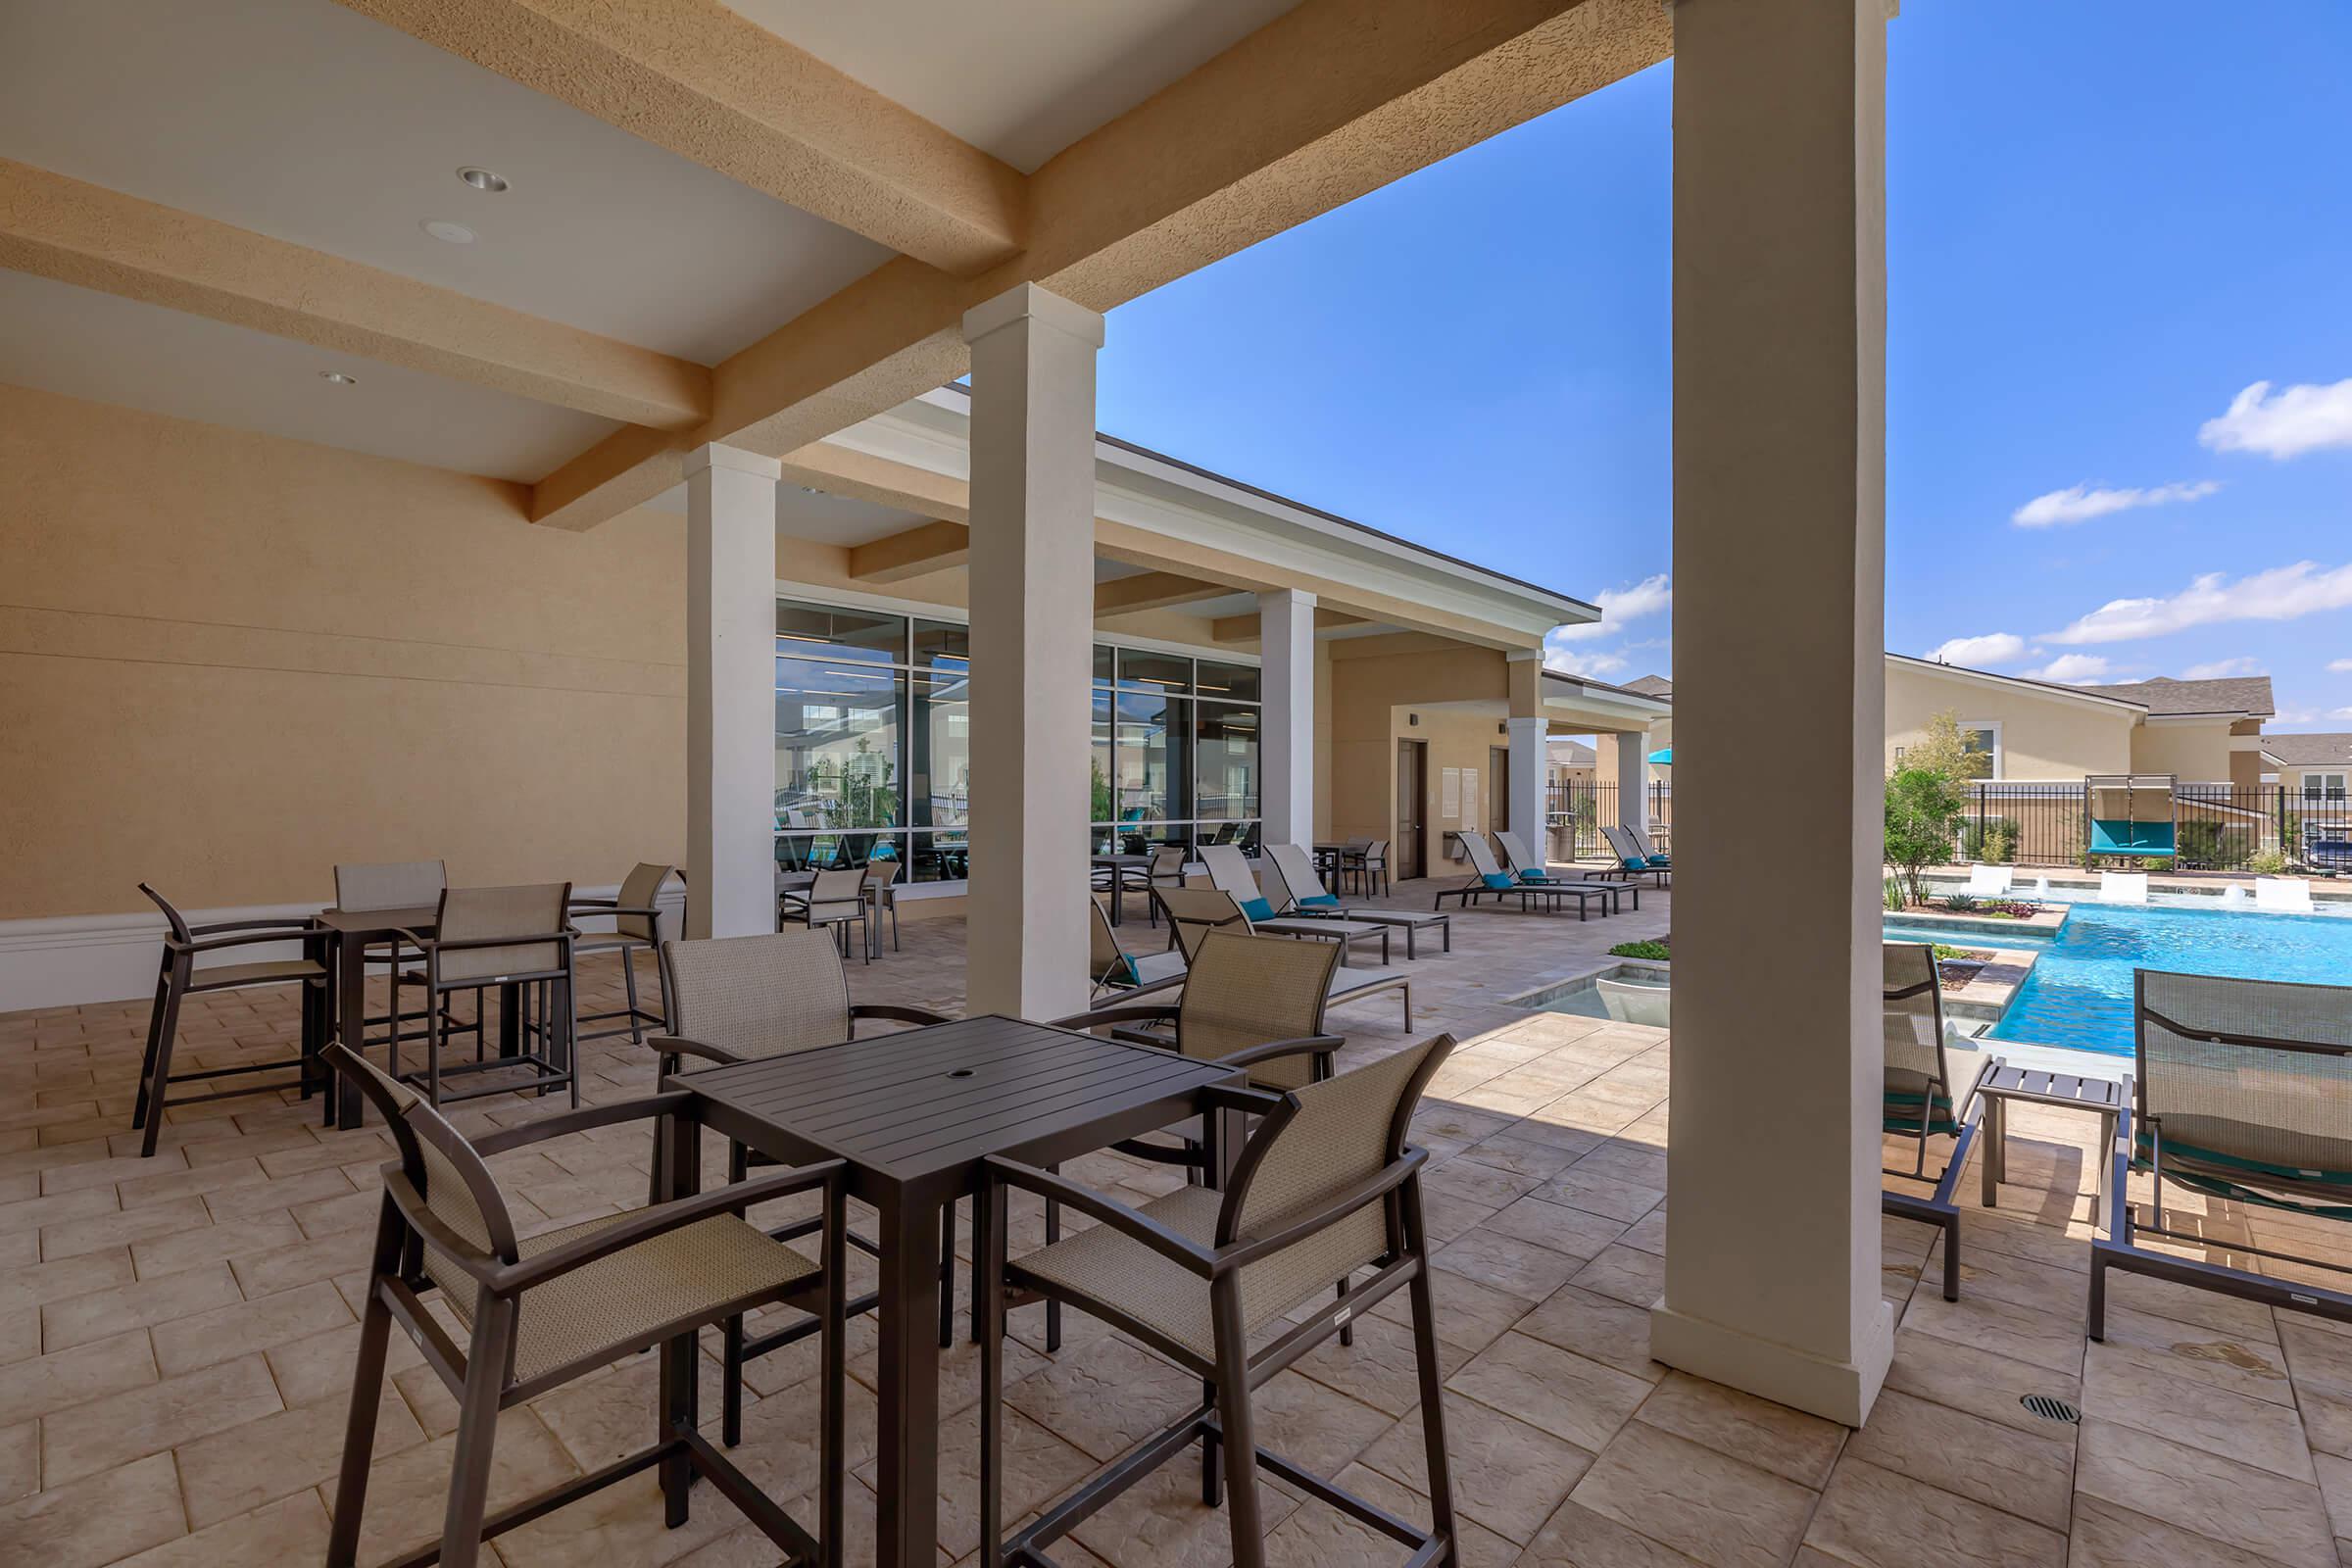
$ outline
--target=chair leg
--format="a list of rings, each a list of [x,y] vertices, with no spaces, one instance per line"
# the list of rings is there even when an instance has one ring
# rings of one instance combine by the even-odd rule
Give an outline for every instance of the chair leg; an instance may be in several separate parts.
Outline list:
[[[563,1057],[570,1107],[575,1110],[580,1107],[580,1073],[578,1060],[577,1008],[573,972],[567,964],[560,983],[562,1013],[561,1021]]]
[[[392,1312],[376,1292],[376,1282],[400,1270],[402,1239],[394,1205],[387,1195],[381,1204],[369,1295],[362,1327],[338,1477],[326,1568],[354,1568],[368,1480],[373,1442],[384,1378]]]
[[[954,1342],[954,1317],[953,1285],[955,1270],[955,1229],[956,1203],[952,1200],[942,1205],[941,1216],[940,1249],[941,1265],[938,1277],[939,1306],[938,1316],[939,1346],[943,1350],[952,1348]],[[982,1305],[976,1292],[971,1306],[973,1336],[980,1338]]]
[[[151,1098],[164,1011],[171,988],[172,969],[168,959],[160,970],[151,1011],[132,1123],[134,1131],[145,1127],[148,1105]]]
[[[1046,1304],[1047,1329],[1046,1346],[1049,1354],[1059,1353],[1062,1342],[1061,1302],[1055,1298],[1049,1298]],[[1047,1245],[1052,1246],[1060,1239],[1060,1213],[1058,1200],[1049,1198],[1046,1204],[1045,1223]],[[1049,1167],[1050,1174],[1059,1175],[1058,1163]]]
[[[1354,1342],[1352,1317],[1343,1324],[1339,1337],[1342,1348],[1352,1348]],[[1341,1306],[1345,1307],[1349,1291],[1349,1280],[1344,1276],[1336,1284],[1336,1298]]]
[[[482,1520],[486,1509],[503,1376],[513,1343],[515,1308],[513,1302],[485,1299],[468,1348],[466,1385],[461,1400],[452,1479],[445,1519],[440,1559],[442,1568],[474,1568],[480,1556]]]
[[[1222,1506],[1223,1489],[1220,1446],[1214,1431],[1203,1433],[1201,1444],[1201,1499],[1204,1506],[1214,1508]],[[1204,1379],[1201,1384],[1202,1404],[1213,1406],[1217,1399],[1217,1384],[1212,1380]]]
[[[621,950],[623,964],[625,1003],[628,1010],[630,1039],[633,1044],[643,1045],[642,1020],[639,1015],[639,1002],[633,964],[633,949],[624,946]]]
[[[1000,1568],[1002,1557],[1002,1429],[1004,1304],[1000,1236],[1004,1223],[1005,1188],[985,1179],[981,1196],[975,1200],[974,1258],[976,1273],[974,1288],[980,1310],[979,1336],[981,1360],[979,1490],[981,1568]]]
[[[740,1446],[743,1405],[742,1385],[744,1364],[745,1320],[741,1312],[724,1319],[722,1331],[722,1443],[728,1449]]]
[[[152,1157],[157,1151],[161,1126],[167,1106],[171,1065],[175,1044],[176,1022],[191,968],[188,961],[183,959],[175,964],[168,982],[157,1041],[155,1060],[142,1134],[141,1156]]]
[[[1428,1486],[1433,1517],[1433,1531],[1446,1537],[1448,1548],[1439,1562],[1459,1564],[1460,1558],[1446,1440],[1443,1400],[1444,1376],[1435,1330],[1434,1298],[1430,1280],[1427,1242],[1417,1178],[1406,1181],[1397,1198],[1405,1250],[1421,1261],[1407,1288],[1411,1309]]]
[[[1262,1516],[1255,1476],[1255,1447],[1248,1373],[1249,1347],[1241,1309],[1238,1274],[1212,1284],[1212,1310],[1217,1353],[1216,1384],[1217,1416],[1223,1432],[1222,1450],[1227,1508],[1234,1568],[1266,1568]]]
[[[819,1483],[819,1539],[823,1568],[847,1568],[845,1532],[846,1412],[847,1196],[837,1185],[827,1192],[822,1258],[827,1283],[820,1335],[820,1454],[822,1477]]]

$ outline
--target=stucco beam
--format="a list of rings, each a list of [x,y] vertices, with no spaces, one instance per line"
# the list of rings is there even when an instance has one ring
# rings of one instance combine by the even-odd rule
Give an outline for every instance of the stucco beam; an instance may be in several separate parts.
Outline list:
[[[861,582],[879,584],[893,583],[966,564],[969,558],[969,528],[960,521],[935,520],[849,549],[848,576]]]
[[[1095,613],[1099,616],[1122,614],[1175,607],[1229,595],[1234,591],[1230,586],[1166,571],[1147,571],[1138,575],[1098,583],[1095,592]]]
[[[1102,312],[1668,57],[1673,19],[1659,0],[1308,0],[1066,150],[1030,176],[1027,244],[1018,256],[969,280],[902,258],[876,270],[715,368],[712,416],[698,438],[781,457],[954,379],[969,368],[958,328],[964,312],[1025,280]],[[560,470],[542,485],[573,512],[616,514],[642,486],[594,463],[579,475]]]
[[[969,276],[1004,262],[1022,248],[1027,180],[1011,168],[714,0],[338,0],[341,4],[776,198],[949,273]]]
[[[1211,638],[1222,645],[1256,641],[1260,634],[1261,621],[1258,613],[1251,613],[1214,618],[1211,623]],[[1316,628],[1318,632],[1339,629],[1367,623],[1369,617],[1318,607],[1316,613]]]
[[[676,429],[699,424],[711,411],[711,372],[701,366],[350,261],[12,161],[0,160],[0,266],[403,368],[430,372],[637,425]],[[657,447],[668,438],[648,432]]]

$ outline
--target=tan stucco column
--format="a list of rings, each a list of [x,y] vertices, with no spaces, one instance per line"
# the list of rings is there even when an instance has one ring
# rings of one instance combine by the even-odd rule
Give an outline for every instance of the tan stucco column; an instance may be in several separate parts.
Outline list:
[[[1645,841],[1648,830],[1648,734],[1644,731],[1616,732],[1611,738],[1615,748],[1615,768],[1618,785],[1615,808],[1620,824],[1629,828]]]
[[[1287,588],[1259,594],[1261,670],[1260,775],[1261,839],[1263,843],[1310,845],[1314,841],[1315,672],[1316,595]]]
[[[1891,1311],[1881,1297],[1879,1205],[1881,754],[1883,713],[1884,178],[1885,0],[1758,5],[1742,0],[1684,0],[1676,9],[1674,255],[1675,720],[1678,737],[1670,1186],[1665,1298],[1652,1313],[1652,1353],[1671,1365],[1851,1424],[1868,1413],[1891,1359]],[[1773,757],[1804,759],[1805,766],[1758,766]]]
[[[1052,1019],[1086,1004],[1091,649],[1093,640],[1096,357],[1104,335],[1102,316],[1026,283],[969,312],[963,327],[972,349],[970,442],[971,865],[968,905],[968,1011]]]
[[[775,493],[780,471],[778,460],[710,444],[686,457],[688,638],[687,936],[697,938],[757,934],[775,930],[774,806]]]
[[[1548,721],[1543,716],[1541,691],[1543,661],[1542,649],[1524,649],[1508,654],[1509,710],[1507,719],[1507,780],[1505,791],[1510,821],[1494,825],[1508,828],[1539,858],[1547,858],[1545,763]]]

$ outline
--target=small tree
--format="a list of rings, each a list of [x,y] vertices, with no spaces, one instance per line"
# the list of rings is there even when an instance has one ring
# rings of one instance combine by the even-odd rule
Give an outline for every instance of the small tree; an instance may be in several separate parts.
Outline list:
[[[1958,779],[1930,767],[1908,764],[1886,779],[1885,805],[1885,861],[1894,872],[1910,904],[1926,903],[1925,868],[1949,858],[1956,829],[1965,811],[1965,791]]]
[[[1924,739],[1905,750],[1903,768],[1934,771],[1955,781],[1965,781],[1988,776],[1991,763],[1990,757],[1971,748],[1960,730],[1956,712],[1946,710],[1933,715],[1928,723]]]

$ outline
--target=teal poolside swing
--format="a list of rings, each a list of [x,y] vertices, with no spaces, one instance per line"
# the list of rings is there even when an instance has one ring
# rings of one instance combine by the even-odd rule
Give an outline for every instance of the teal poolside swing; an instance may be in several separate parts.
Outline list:
[[[2177,774],[2137,774],[2133,775],[2090,775],[2084,780],[2090,855],[2168,859],[2178,857],[2178,830],[2176,803]]]

